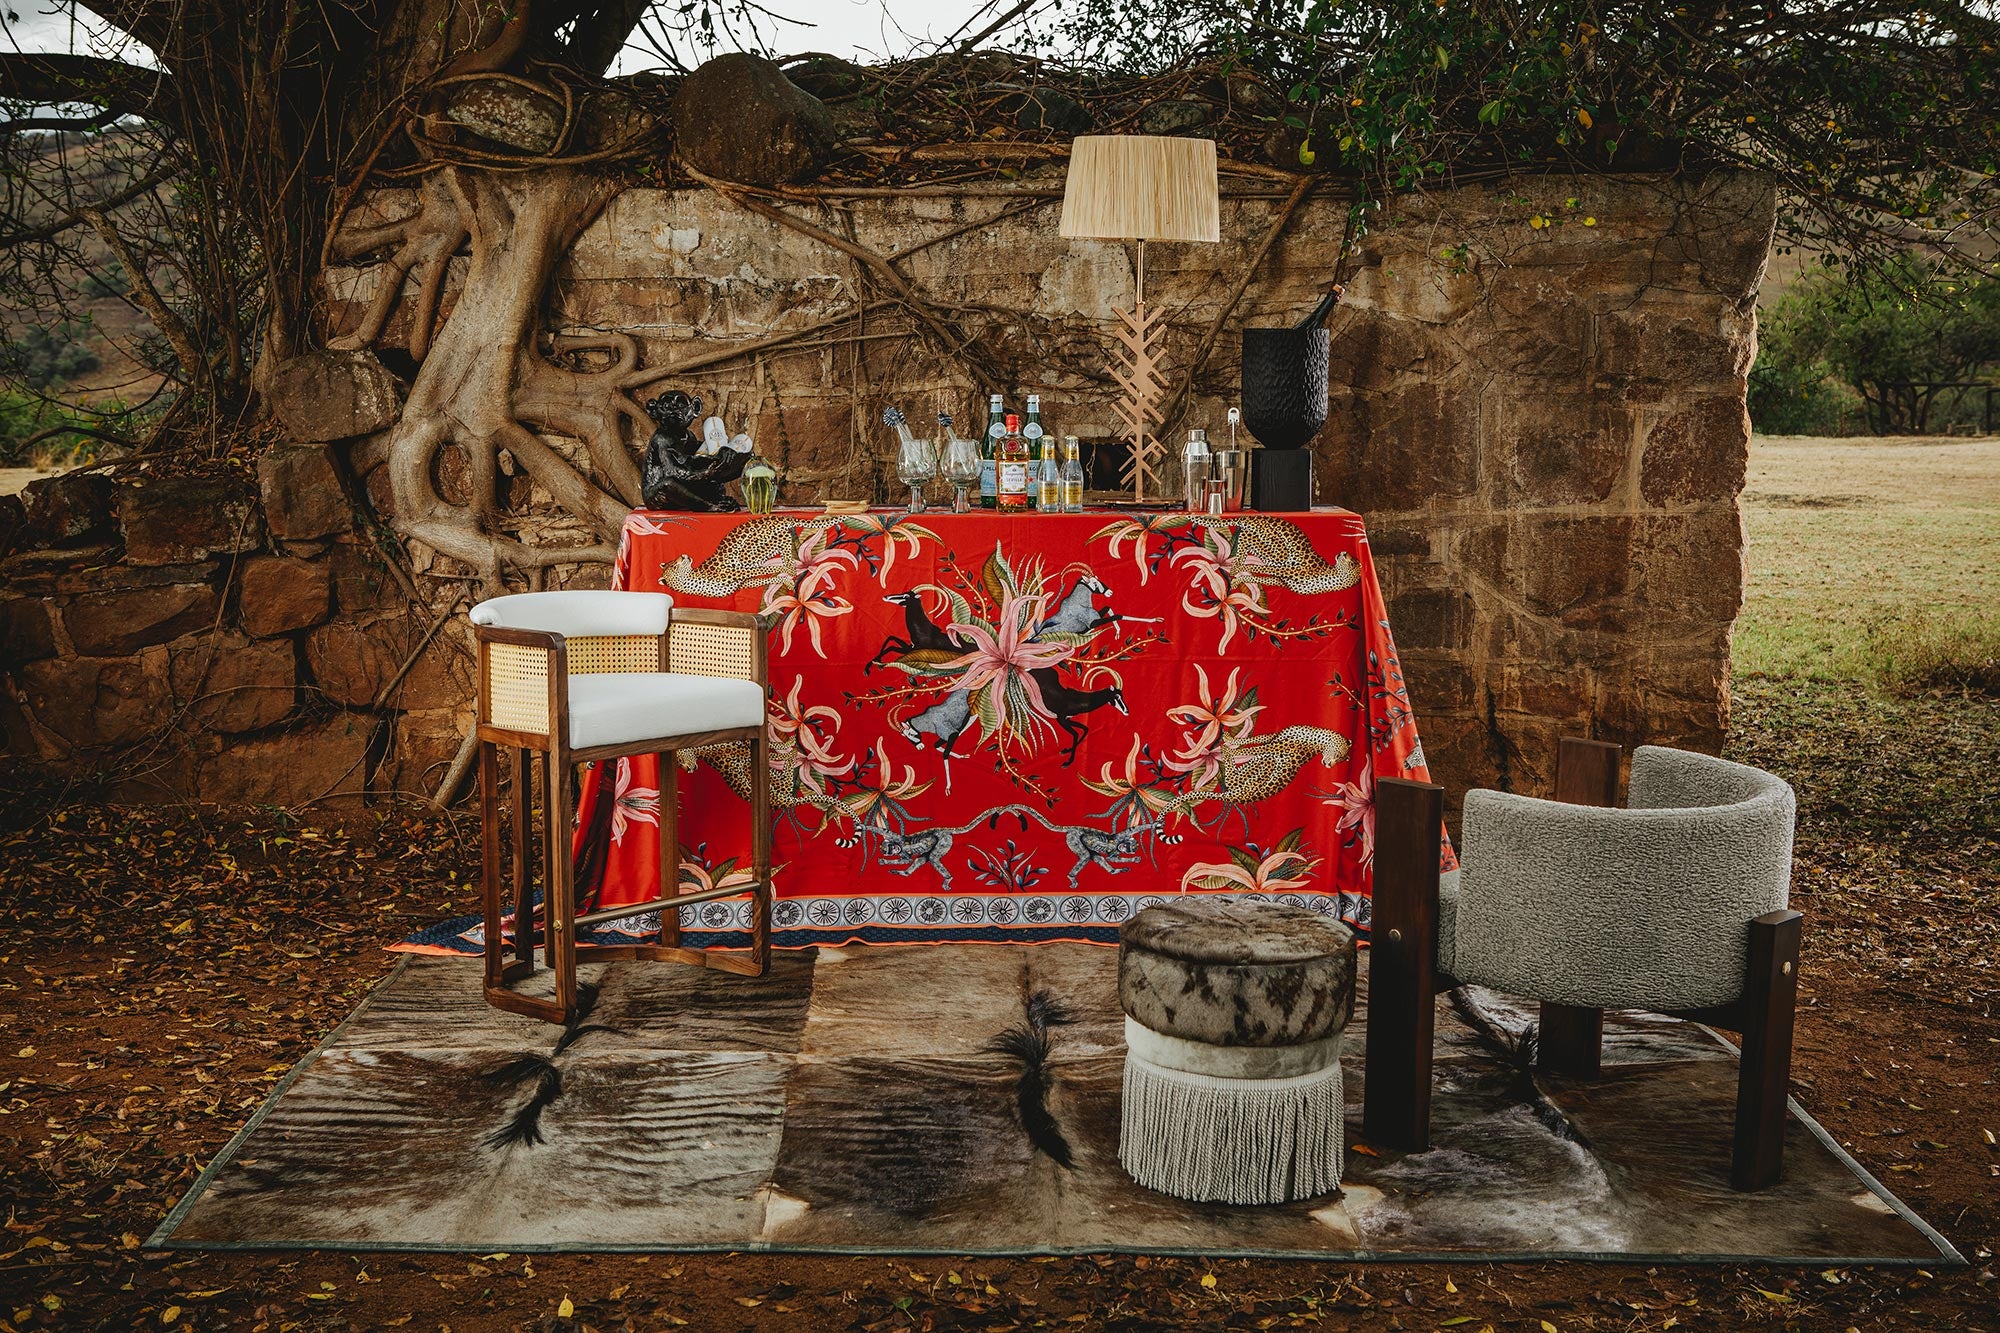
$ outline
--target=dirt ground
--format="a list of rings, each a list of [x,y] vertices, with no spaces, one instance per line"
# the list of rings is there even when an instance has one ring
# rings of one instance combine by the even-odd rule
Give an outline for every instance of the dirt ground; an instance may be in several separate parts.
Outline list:
[[[0,1090],[0,1331],[51,1328],[533,1330],[1082,1328],[1575,1330],[1756,1329],[2000,1329],[2000,1146],[2000,699],[1984,695],[1883,696],[1839,676],[1739,678],[1731,754],[1789,776],[1802,795],[1794,901],[1808,916],[1793,1094],[1866,1166],[1948,1236],[1972,1261],[1966,1268],[1898,1269],[1515,1264],[1385,1265],[1119,1257],[1025,1260],[724,1256],[197,1254],[147,1252],[142,1241],[275,1082],[389,970],[382,944],[472,903],[476,831],[465,816],[374,810],[307,827],[278,810],[109,810],[84,785],[61,791],[0,780]],[[1760,495],[1803,493],[1753,466],[1750,529],[1777,506]],[[1838,525],[1856,506],[1792,507]]]

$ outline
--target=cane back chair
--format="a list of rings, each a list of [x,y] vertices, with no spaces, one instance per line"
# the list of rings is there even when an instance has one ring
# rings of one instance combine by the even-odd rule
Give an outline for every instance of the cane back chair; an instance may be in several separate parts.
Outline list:
[[[576,931],[653,911],[660,914],[660,944],[597,947],[593,957],[666,960],[759,976],[768,964],[771,905],[769,759],[764,710],[768,686],[765,630],[759,617],[746,613],[676,608],[665,594],[609,591],[559,591],[500,596],[473,607],[479,682],[477,736],[482,828],[486,1000],[497,1007],[553,1022],[570,1022],[577,1012]],[[658,899],[576,914],[570,781],[575,765],[648,754],[659,755],[660,882]],[[733,742],[750,745],[753,884],[680,893],[676,750]],[[753,898],[748,954],[680,947],[679,908],[747,893]],[[554,1000],[525,995],[515,986],[535,971],[531,856],[531,754],[542,767],[544,952],[555,981]],[[511,847],[516,958],[505,959],[498,749],[509,746],[512,790]]]

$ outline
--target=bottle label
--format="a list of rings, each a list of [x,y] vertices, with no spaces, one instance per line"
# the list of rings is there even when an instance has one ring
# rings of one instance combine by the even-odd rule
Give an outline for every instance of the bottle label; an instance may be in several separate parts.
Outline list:
[[[987,437],[996,441],[1003,437],[1005,433],[1005,423],[997,420],[990,423],[986,431]]]
[[[999,508],[1025,508],[1028,504],[1028,468],[1023,462],[1007,462],[999,465],[997,472]]]
[[[1030,421],[1022,429],[1022,435],[1031,441],[1041,439],[1045,433],[1043,428],[1038,422]]]
[[[1081,478],[1065,479],[1062,485],[1063,497],[1062,501],[1064,509],[1071,512],[1082,512],[1084,487]]]
[[[997,492],[997,465],[995,459],[987,458],[981,460],[979,490],[982,503],[990,506]]]

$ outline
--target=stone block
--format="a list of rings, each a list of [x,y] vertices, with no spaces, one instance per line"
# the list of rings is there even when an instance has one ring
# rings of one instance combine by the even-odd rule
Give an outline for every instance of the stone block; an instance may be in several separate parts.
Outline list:
[[[331,451],[323,447],[298,448],[278,445],[258,460],[258,476],[265,517],[273,535],[283,540],[310,540],[350,531],[353,525],[353,509]]]
[[[828,159],[837,143],[833,120],[825,104],[789,81],[774,62],[746,53],[731,53],[709,59],[685,79],[675,96],[672,112],[676,151],[690,164],[707,175],[764,187],[809,178]]]
[[[132,743],[165,729],[170,720],[170,694],[166,678],[166,652],[158,649],[142,654],[113,657],[60,657],[29,663],[17,675],[35,723],[77,749],[95,749]]]
[[[21,497],[17,494],[0,495],[0,557],[12,551],[26,524],[26,507]]]
[[[1355,398],[1335,397],[1315,451],[1325,462],[1319,477],[1323,502],[1332,501],[1364,512],[1420,509],[1438,501],[1470,495],[1478,487],[1478,398],[1461,384],[1417,384],[1397,393]]]
[[[157,588],[179,584],[214,583],[222,566],[215,560],[201,560],[184,564],[162,565],[141,565],[117,562],[61,571],[52,577],[52,591],[63,594],[82,594],[112,591]]]
[[[1744,530],[1735,503],[1717,503],[1692,512],[1646,518],[1635,523],[1635,541],[1631,554],[1633,581],[1644,599],[1629,623],[1615,626],[1623,633],[1678,637],[1703,626],[1726,629],[1740,610],[1746,579]]]
[[[366,715],[342,714],[279,732],[236,741],[203,763],[198,781],[205,800],[228,803],[292,805],[339,796],[358,798],[366,792],[368,742],[378,721]]]
[[[329,615],[331,599],[331,575],[329,562],[279,557],[258,557],[243,565],[239,588],[239,624],[253,637],[266,638],[317,625]]]
[[[1601,395],[1574,389],[1551,389],[1531,396],[1491,393],[1485,403],[1484,441],[1492,455],[1497,483],[1492,499],[1502,509],[1599,504],[1609,499],[1624,479],[1637,432],[1631,411]]]
[[[257,642],[232,629],[218,632],[192,635],[168,645],[168,677],[175,704],[194,725],[223,733],[254,731],[275,724],[291,712],[296,701],[297,669],[295,650],[290,642]]]
[[[78,571],[92,571],[112,567],[122,550],[118,544],[109,542],[83,546],[20,550],[0,561],[0,580],[18,592],[40,594],[55,591],[62,581]]]
[[[387,556],[373,547],[352,540],[334,544],[327,558],[337,609],[343,616],[398,609],[406,605],[407,597],[401,584],[390,571]]]
[[[1702,399],[1656,419],[1646,433],[1640,475],[1641,493],[1650,505],[1663,506],[1735,499],[1745,484],[1751,426],[1744,398],[1733,396]]]
[[[306,658],[315,684],[328,699],[353,707],[370,707],[416,646],[424,625],[414,617],[396,616],[364,624],[344,619],[323,624],[306,637]],[[453,632],[448,628],[436,634],[381,706],[414,710],[456,707],[472,697],[474,690],[469,663],[443,635]]]
[[[1596,316],[1596,373],[1610,379],[1668,386],[1674,398],[1693,392],[1742,394],[1754,353],[1754,324],[1719,299],[1665,305],[1641,304]]]
[[[1419,649],[1463,650],[1469,646],[1479,616],[1471,594],[1459,589],[1418,589],[1396,595],[1389,602],[1390,623],[1398,650]]]
[[[448,89],[444,98],[444,116],[487,140],[530,154],[545,155],[558,143],[566,118],[564,104],[548,94],[511,80],[487,79],[457,84]]]
[[[140,565],[182,564],[216,555],[254,550],[263,544],[263,526],[254,498],[239,479],[227,477],[138,478],[119,484],[116,494],[117,517],[125,539],[125,561]]]
[[[23,489],[24,517],[19,540],[24,549],[78,545],[115,537],[112,479],[104,474],[71,472],[32,481]]]
[[[334,620],[313,630],[306,638],[306,659],[313,684],[332,702],[352,707],[369,707],[397,669],[407,651],[405,628],[401,618],[365,625],[348,619]]]
[[[1625,596],[1631,586],[1634,519],[1624,516],[1538,518],[1512,514],[1464,535],[1455,552],[1462,564],[1488,582],[1513,590],[1529,611],[1537,615],[1560,618],[1567,625],[1592,625],[1608,614],[1612,602]]]
[[[56,648],[51,617],[46,601],[35,597],[0,597],[0,670],[53,656]]]
[[[400,415],[403,399],[402,384],[371,351],[310,351],[282,362],[272,373],[265,397],[290,440],[304,444],[323,443],[370,434],[394,426]]]
[[[129,654],[142,647],[163,643],[215,624],[220,603],[216,588],[204,581],[111,589],[75,595],[61,608],[61,624],[78,651],[86,656],[111,657]]]

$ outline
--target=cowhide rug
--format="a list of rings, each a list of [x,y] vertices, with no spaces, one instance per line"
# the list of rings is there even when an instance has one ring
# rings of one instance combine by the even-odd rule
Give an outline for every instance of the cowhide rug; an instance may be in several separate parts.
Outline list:
[[[1783,1183],[1759,1195],[1736,1195],[1725,1183],[1736,1063],[1730,1050],[1702,1028],[1638,1015],[1608,1018],[1605,1076],[1585,1085],[1530,1077],[1510,1051],[1533,1014],[1481,993],[1467,1012],[1441,1001],[1434,1149],[1420,1154],[1350,1152],[1342,1193],[1282,1207],[1194,1205],[1141,1190],[1117,1165],[1122,1038],[1113,949],[1058,944],[782,951],[761,980],[656,962],[586,965],[595,1003],[568,1032],[485,1006],[475,961],[411,956],[287,1079],[164,1222],[152,1243],[181,1247],[331,1247],[466,1250],[813,1250],[978,1253],[1153,1251],[1337,1257],[1562,1255],[1650,1261],[1705,1258],[1935,1263],[1957,1254],[1800,1115],[1791,1121]],[[1348,1028],[1349,1143],[1357,1133],[1363,1022]]]

